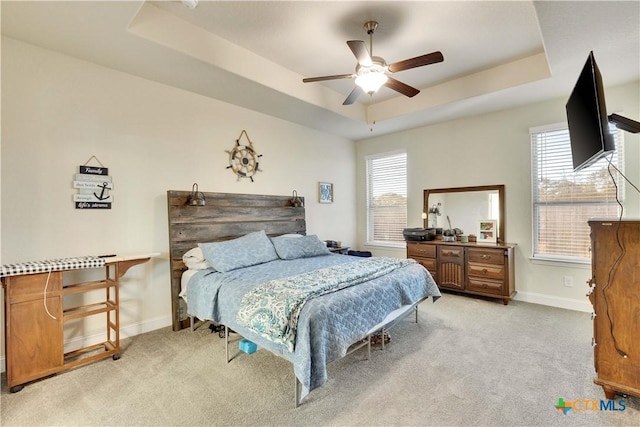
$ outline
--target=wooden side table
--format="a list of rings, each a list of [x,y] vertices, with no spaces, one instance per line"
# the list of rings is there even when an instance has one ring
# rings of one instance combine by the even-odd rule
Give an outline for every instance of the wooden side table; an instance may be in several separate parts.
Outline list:
[[[5,294],[5,328],[7,385],[12,393],[20,391],[27,382],[111,356],[115,360],[120,359],[119,290],[119,280],[130,267],[146,262],[158,253],[99,258],[86,257],[2,266],[2,283]],[[64,322],[102,313],[106,313],[106,341],[64,354]],[[67,271],[100,267],[105,268],[105,279],[78,283],[63,286],[63,274]],[[80,306],[64,307],[64,296],[104,289],[105,297],[99,302]]]

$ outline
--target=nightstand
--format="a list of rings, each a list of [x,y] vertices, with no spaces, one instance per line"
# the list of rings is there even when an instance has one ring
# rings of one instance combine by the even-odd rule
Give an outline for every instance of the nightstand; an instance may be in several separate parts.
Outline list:
[[[330,252],[339,254],[346,255],[348,251],[351,248],[347,247],[328,247],[328,248]]]

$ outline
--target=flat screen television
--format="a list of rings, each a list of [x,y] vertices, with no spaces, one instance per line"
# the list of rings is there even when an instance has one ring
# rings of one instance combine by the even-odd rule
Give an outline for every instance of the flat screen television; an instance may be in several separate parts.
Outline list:
[[[608,121],[602,78],[592,51],[590,53],[571,94],[566,104],[566,109],[574,171],[578,171],[589,166],[608,153],[615,150],[615,142],[609,131]]]

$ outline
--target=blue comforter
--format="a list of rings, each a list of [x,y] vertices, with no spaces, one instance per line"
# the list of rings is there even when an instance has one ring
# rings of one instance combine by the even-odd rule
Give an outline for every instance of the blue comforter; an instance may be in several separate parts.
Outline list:
[[[294,351],[290,351],[285,345],[275,343],[238,324],[236,318],[244,295],[262,282],[299,275],[316,269],[354,262],[361,262],[363,258],[332,254],[324,256],[291,260],[278,260],[224,273],[202,270],[189,281],[187,289],[188,313],[192,316],[226,325],[246,338],[292,362],[295,374],[302,385],[302,398],[312,390],[324,384],[327,379],[326,363],[342,358],[351,344],[365,337],[368,331],[383,320],[391,311],[429,296],[436,300],[440,295],[438,288],[428,272],[421,265],[413,263],[370,281],[308,300],[300,312]]]

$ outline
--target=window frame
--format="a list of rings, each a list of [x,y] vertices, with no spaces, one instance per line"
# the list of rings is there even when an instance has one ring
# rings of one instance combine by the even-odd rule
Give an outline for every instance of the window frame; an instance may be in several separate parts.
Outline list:
[[[569,141],[567,121],[566,122],[529,128],[531,156],[531,197],[532,227],[531,260],[536,263],[552,265],[566,265],[576,267],[590,268],[591,262],[591,252],[589,248],[589,257],[586,258],[561,254],[538,252],[540,240],[539,211],[536,206],[547,204],[537,199],[538,191],[537,185],[539,174],[537,166],[539,163],[534,144],[534,135],[548,132],[567,131],[567,141]],[[616,147],[611,163],[620,170],[620,174],[612,167],[612,172],[616,180],[617,196],[620,203],[624,203],[625,188],[622,174],[624,174],[624,133],[614,125],[610,123],[610,130],[614,135]],[[578,206],[592,206],[596,203],[594,199],[590,201],[566,201],[559,203],[548,204],[549,206],[567,204]],[[616,205],[616,215],[620,216],[620,207],[614,197],[613,201],[601,203],[601,205]],[[598,163],[608,162],[606,158],[598,160]],[[571,158],[568,163],[571,164]]]
[[[402,149],[380,153],[372,154],[365,157],[365,174],[366,180],[365,184],[366,190],[365,194],[366,214],[366,241],[365,245],[370,246],[393,248],[404,248],[406,244],[403,237],[399,240],[374,240],[374,228],[373,215],[371,203],[371,188],[372,184],[370,183],[371,175],[370,169],[372,161],[387,158],[404,155],[404,179],[405,183],[404,190],[405,203],[404,208],[404,218],[405,220],[403,228],[406,228],[408,219],[408,155],[406,149]]]

